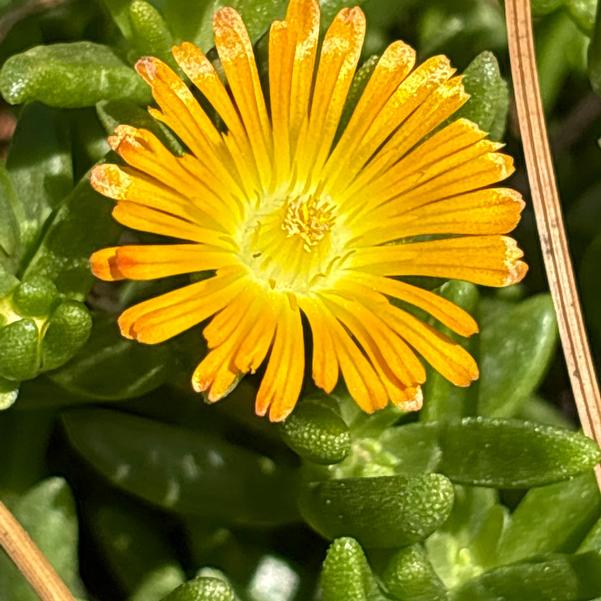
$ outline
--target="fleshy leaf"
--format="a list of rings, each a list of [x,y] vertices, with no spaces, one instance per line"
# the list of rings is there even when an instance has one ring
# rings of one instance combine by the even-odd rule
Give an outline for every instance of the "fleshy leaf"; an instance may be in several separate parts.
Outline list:
[[[150,100],[148,89],[132,68],[122,62],[110,47],[90,42],[73,42],[73,43],[38,46],[9,58],[0,71],[0,90],[5,100],[11,104],[22,104],[28,102],[38,101],[52,107],[74,108],[92,106],[101,100],[128,98],[144,104]]]
[[[312,527],[325,537],[331,539],[342,536],[351,536],[367,547],[394,547],[408,545],[424,539],[428,536],[448,518],[453,502],[453,491],[451,483],[441,474],[430,474],[414,478],[407,478],[400,476],[365,478],[351,478],[309,483],[304,488],[299,502],[303,516]]]
[[[67,412],[63,418],[68,438],[74,449],[115,486],[167,510],[179,513],[201,515],[244,524],[277,524],[296,518],[294,503],[296,473],[276,465],[268,458],[232,444],[209,432],[200,433],[114,411],[90,409]]]

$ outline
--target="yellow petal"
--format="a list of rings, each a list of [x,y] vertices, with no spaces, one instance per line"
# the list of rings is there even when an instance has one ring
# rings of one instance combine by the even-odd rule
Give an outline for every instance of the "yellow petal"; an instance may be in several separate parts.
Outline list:
[[[164,212],[141,205],[134,202],[120,201],[114,208],[112,214],[116,221],[126,226],[137,230],[180,239],[192,241],[236,252],[236,246],[230,237],[220,232],[207,228],[200,227],[199,225]]]
[[[422,322],[408,313],[396,307],[390,306],[386,313],[388,323],[401,336],[437,371],[454,384],[458,386],[469,386],[471,382],[477,379],[479,374],[476,363],[469,353],[460,345],[456,343],[427,324]]]
[[[375,225],[360,237],[360,244],[370,245],[381,244],[407,237],[437,234],[504,234],[513,230],[518,223],[525,204],[520,194],[512,189],[491,188],[436,201],[406,212],[395,218],[390,219],[384,227]]]
[[[268,184],[271,177],[272,150],[271,137],[271,127],[255,61],[252,45],[245,26],[239,14],[232,8],[226,7],[214,13],[213,22],[215,44],[235,102],[245,127],[248,137],[252,141],[253,149],[256,153],[257,162],[260,167],[260,177],[264,185]]]
[[[127,278],[119,269],[116,259],[116,255],[117,247],[111,247],[94,252],[90,258],[90,264],[92,272],[97,278],[107,281],[117,281]]]
[[[215,249],[198,244],[174,244],[172,245],[156,245],[125,246],[117,247],[115,261],[119,272],[129,279],[136,280],[150,280],[169,276],[217,269],[232,265],[238,265],[239,261],[233,253]]]
[[[524,255],[513,239],[503,236],[468,236],[448,239],[360,249],[348,260],[349,266],[369,273],[392,276],[415,275],[464,280],[479,284],[496,287],[506,286],[519,282],[527,273],[527,266],[519,259]]]
[[[275,21],[271,26],[269,38],[269,82],[271,117],[272,121],[276,180],[281,181],[290,178],[290,109],[292,74],[295,50],[295,39],[286,22]]]
[[[137,304],[123,312],[119,318],[119,324],[122,335],[149,344],[162,342],[196,325],[217,312],[232,300],[244,285],[244,279],[239,271],[224,271],[213,277],[170,292]]]
[[[360,196],[365,189],[375,184],[377,186],[379,178],[384,177],[385,183],[395,172],[393,167],[402,157],[425,137],[461,107],[469,97],[465,92],[460,78],[453,78],[437,87],[425,100],[406,120],[398,130],[385,142],[347,190],[342,194],[342,198]],[[488,141],[488,150],[495,150],[497,146]],[[447,167],[443,165],[442,170],[447,171]],[[418,181],[421,175],[418,171],[417,177]]]
[[[284,298],[280,311],[273,345],[270,357],[257,395],[255,408],[257,415],[265,415],[269,409],[269,419],[276,422],[284,420],[292,411],[299,397],[303,381],[304,367],[304,346],[301,317],[298,308],[291,307],[288,301]]]
[[[369,160],[382,145],[401,125],[428,97],[439,86],[451,77],[454,72],[446,56],[436,56],[427,60],[414,70],[400,85],[379,113],[361,140],[346,171],[346,186],[350,185]]]
[[[314,70],[318,44],[320,20],[320,12],[319,3],[315,0],[290,0],[286,16],[286,22],[291,35],[296,41],[290,87],[290,146],[292,152],[296,147],[302,124],[306,123],[306,119],[309,112],[309,103],[313,88]]]
[[[299,138],[295,162],[297,166],[297,185],[301,188],[312,174],[312,179],[315,185],[321,174],[321,169],[327,158],[338,127],[339,121],[361,52],[365,31],[365,17],[359,7],[350,9],[344,9],[339,12],[327,31],[322,45],[312,100],[308,125],[304,138]]]
[[[335,293],[321,295],[325,298],[326,305],[361,345],[384,383],[383,372],[389,380],[397,379],[396,387],[413,387],[424,382],[426,376],[424,368],[412,351],[386,324],[378,315],[383,309],[379,306],[379,311],[371,311],[354,298],[350,299],[339,296]]]
[[[413,68],[415,61],[415,50],[403,42],[397,40],[387,48],[379,60],[360,98],[348,124],[341,138],[328,160],[323,177],[328,179],[324,189],[327,195],[338,188],[342,179],[347,177],[346,169],[353,160],[355,151],[360,145],[364,137],[382,109],[391,96]]]
[[[453,303],[438,295],[409,284],[389,278],[380,277],[367,273],[354,272],[352,278],[356,281],[387,295],[413,305],[425,311],[453,331],[463,336],[470,336],[478,332],[478,326],[475,320],[465,311]]]
[[[299,299],[299,304],[310,324],[312,335],[312,376],[316,385],[328,393],[332,392],[338,381],[339,368],[334,345],[334,340],[323,316],[323,305],[315,298],[302,295]]]

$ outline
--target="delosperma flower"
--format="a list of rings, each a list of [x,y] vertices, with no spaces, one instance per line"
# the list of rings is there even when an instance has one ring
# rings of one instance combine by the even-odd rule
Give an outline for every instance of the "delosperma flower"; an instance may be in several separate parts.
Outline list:
[[[479,376],[476,362],[461,346],[401,307],[406,303],[422,310],[459,335],[469,336],[478,330],[472,316],[440,296],[399,279],[409,275],[453,278],[490,286],[506,286],[520,281],[528,269],[514,240],[506,236],[517,224],[524,203],[517,191],[491,186],[512,174],[512,160],[473,123],[465,119],[446,122],[469,99],[446,56],[434,56],[415,68],[415,51],[403,42],[394,42],[383,52],[345,127],[340,121],[361,52],[366,21],[359,7],[340,11],[319,43],[319,3],[315,0],[291,0],[285,20],[273,22],[269,35],[268,82],[262,88],[250,40],[240,15],[229,7],[214,14],[215,43],[226,84],[200,49],[187,42],[173,48],[175,60],[203,98],[202,104],[174,71],[157,58],[141,58],[135,68],[150,86],[159,109],[150,108],[152,116],[169,127],[187,147],[185,153],[176,157],[151,132],[122,124],[109,141],[127,165],[106,164],[95,167],[90,180],[96,190],[117,201],[113,214],[126,227],[178,239],[176,244],[118,246],[97,251],[91,258],[94,273],[104,280],[145,280],[205,271],[206,278],[128,308],[118,319],[123,335],[148,344],[161,343],[202,322],[209,351],[192,374],[192,385],[212,402],[227,396],[242,376],[267,364],[256,398],[256,412],[277,421],[285,419],[299,399],[305,370],[305,346],[311,347],[312,377],[317,386],[330,393],[342,376],[351,396],[368,413],[393,403],[405,409],[419,408],[426,374],[420,356],[457,386],[466,386]],[[218,125],[203,107],[210,105],[220,117]],[[310,345],[303,332],[303,318],[309,323]]]

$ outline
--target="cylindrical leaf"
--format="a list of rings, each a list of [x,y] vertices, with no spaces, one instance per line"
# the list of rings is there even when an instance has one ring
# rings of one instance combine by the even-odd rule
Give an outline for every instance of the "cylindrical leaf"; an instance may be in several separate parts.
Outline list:
[[[127,340],[120,335],[118,328],[112,316],[97,316],[92,327],[92,332],[87,342],[73,360],[63,368],[51,374],[53,381],[72,393],[92,398],[109,400],[131,398],[143,395],[164,383],[171,365],[171,355],[167,346],[146,346]]]
[[[407,545],[425,539],[448,518],[453,502],[453,488],[448,479],[439,474],[429,474],[421,477],[407,478],[401,476],[366,478],[352,478],[310,483],[304,488],[300,501],[301,512],[306,521],[323,536],[331,539],[343,536],[351,536],[367,547],[391,547]]]
[[[526,559],[531,556],[543,553],[574,551],[598,518],[601,511],[601,499],[593,473],[567,481],[529,491],[512,514],[512,518],[501,539],[498,551],[498,563],[508,563]],[[533,527],[540,524],[545,527]]]
[[[140,55],[149,55],[158,57],[165,61],[170,62],[174,61],[169,51],[173,45],[173,38],[163,17],[153,5],[143,0],[133,0],[129,7],[129,18],[131,26],[132,39]]]

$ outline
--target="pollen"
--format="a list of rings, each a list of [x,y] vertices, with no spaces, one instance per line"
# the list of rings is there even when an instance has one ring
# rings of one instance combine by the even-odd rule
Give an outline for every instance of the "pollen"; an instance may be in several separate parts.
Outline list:
[[[299,236],[303,241],[303,247],[306,252],[311,252],[312,248],[320,242],[330,230],[334,223],[334,214],[335,206],[329,199],[319,198],[312,196],[301,196],[288,201],[285,215],[282,226],[288,237]]]

